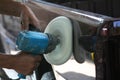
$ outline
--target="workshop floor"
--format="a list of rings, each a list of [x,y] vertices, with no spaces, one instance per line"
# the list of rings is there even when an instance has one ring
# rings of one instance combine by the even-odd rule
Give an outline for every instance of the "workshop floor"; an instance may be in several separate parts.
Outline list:
[[[58,66],[54,66],[56,71],[66,79],[69,80],[95,80],[95,66],[93,62],[85,61],[85,62],[81,64],[77,63],[74,59],[70,59],[70,60],[65,63],[65,64]]]

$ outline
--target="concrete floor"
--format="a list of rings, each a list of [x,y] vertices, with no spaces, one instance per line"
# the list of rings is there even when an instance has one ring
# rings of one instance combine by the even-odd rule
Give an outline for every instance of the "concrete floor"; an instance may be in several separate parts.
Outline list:
[[[65,64],[57,66],[54,66],[54,69],[61,75],[66,79],[69,80],[95,80],[95,66],[93,62],[85,61],[85,62],[81,64],[77,63],[74,59],[70,59],[70,60],[65,63]]]

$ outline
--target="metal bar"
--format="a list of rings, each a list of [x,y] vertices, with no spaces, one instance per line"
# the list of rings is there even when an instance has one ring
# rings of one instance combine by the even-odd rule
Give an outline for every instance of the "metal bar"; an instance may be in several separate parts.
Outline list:
[[[102,25],[100,24],[104,23],[104,21],[108,21],[114,18],[107,16],[99,14],[94,13],[81,10],[79,10],[63,6],[56,4],[51,3],[39,0],[35,0],[33,1],[29,1],[29,3],[37,5],[37,6],[42,8],[48,11],[59,14],[60,15],[62,15],[70,18],[81,22],[89,25],[94,26],[96,27]]]

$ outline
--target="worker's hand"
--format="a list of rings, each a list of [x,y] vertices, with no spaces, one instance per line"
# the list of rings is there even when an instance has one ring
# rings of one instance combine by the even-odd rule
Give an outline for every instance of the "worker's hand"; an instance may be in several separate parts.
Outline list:
[[[19,52],[19,54],[17,55],[15,55],[14,60],[14,64],[13,69],[14,69],[19,73],[26,75],[32,74],[33,73],[33,69],[34,71],[39,65],[42,59],[42,57],[38,55],[34,56],[29,54],[30,53]]]
[[[40,29],[41,27],[40,26],[40,22],[33,12],[27,5],[23,4],[21,15],[21,17],[22,21],[21,19],[22,23],[21,21],[22,26],[22,30],[24,30],[29,28],[29,24],[31,24],[35,26],[36,28]]]

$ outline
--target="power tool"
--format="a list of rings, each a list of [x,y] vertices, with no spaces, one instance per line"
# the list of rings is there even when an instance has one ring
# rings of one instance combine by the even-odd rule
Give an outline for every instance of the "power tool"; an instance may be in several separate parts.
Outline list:
[[[71,22],[69,18],[62,16],[60,16],[55,18],[51,21],[50,21],[45,30],[44,33],[40,32],[32,31],[21,31],[17,38],[16,44],[17,44],[18,49],[23,50],[21,51],[29,52],[33,55],[43,54],[47,62],[53,65],[59,65],[63,64],[71,57],[72,51],[72,26]],[[19,77],[24,78],[25,78],[25,76],[21,74],[19,74]]]

